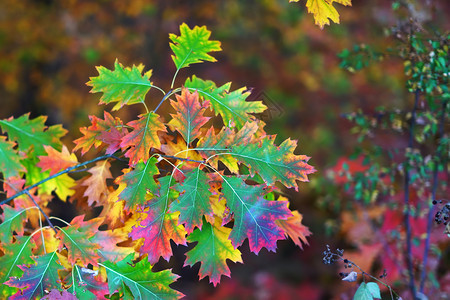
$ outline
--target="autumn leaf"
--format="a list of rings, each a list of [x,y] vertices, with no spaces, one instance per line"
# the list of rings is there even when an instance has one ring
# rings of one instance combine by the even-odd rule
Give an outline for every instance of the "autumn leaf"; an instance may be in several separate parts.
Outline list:
[[[0,172],[3,173],[4,178],[8,178],[18,176],[20,172],[24,172],[25,168],[21,165],[20,161],[20,157],[17,152],[14,148],[16,144],[14,142],[6,141],[6,137],[0,135]]]
[[[308,12],[314,14],[315,24],[318,25],[322,30],[325,25],[330,25],[329,19],[338,24],[340,23],[339,17],[339,13],[337,11],[333,6],[333,2],[341,4],[345,6],[351,6],[351,0],[307,0],[306,7],[308,8]],[[300,0],[291,0],[288,2],[297,2]]]
[[[63,268],[58,262],[58,257],[56,252],[53,252],[34,258],[35,263],[28,267],[22,265],[18,267],[24,272],[20,278],[12,277],[4,284],[14,287],[22,289],[8,299],[35,299],[40,296],[40,297],[45,296],[44,291],[48,290],[61,288],[61,284],[59,279],[58,270],[62,270]]]
[[[111,165],[110,165],[109,161],[105,160],[97,162],[95,166],[91,168],[87,171],[93,175],[87,178],[83,181],[82,185],[87,186],[87,188],[84,193],[84,196],[88,197],[88,204],[91,206],[96,201],[98,206],[104,203],[104,199],[108,194],[108,189],[106,183],[106,179],[113,178],[110,169]]]
[[[122,121],[118,118],[114,118],[112,115],[105,111],[104,114],[104,120],[95,116],[88,116],[92,124],[88,127],[81,127],[80,131],[83,135],[83,137],[77,139],[73,142],[77,145],[73,148],[73,153],[79,149],[81,149],[82,156],[93,146],[97,148],[102,145],[102,141],[110,145],[108,148],[110,152],[111,151],[118,146],[112,142],[110,143],[110,137],[104,135],[108,133],[108,132],[112,132],[118,128],[122,128],[120,133],[126,133],[126,129],[122,129],[123,125]]]
[[[128,238],[128,232],[121,230],[121,228],[114,228],[114,230],[101,231],[97,231],[91,239],[91,241],[100,246],[100,247],[97,251],[99,255],[102,259],[112,261],[110,262],[115,262],[123,259],[130,254],[135,253],[133,247],[123,247],[116,245],[127,240]]]
[[[171,100],[171,104],[177,113],[172,115],[172,120],[168,123],[172,126],[182,135],[186,142],[188,147],[200,134],[199,129],[211,118],[202,116],[204,112],[209,106],[209,102],[206,101],[201,104],[198,98],[198,92],[191,93],[185,88],[183,88],[181,96],[177,95],[176,96],[177,101]]]
[[[178,195],[171,187],[173,184],[173,179],[170,175],[158,179],[160,184],[159,189],[147,203],[148,209],[146,212],[147,216],[140,224],[132,229],[130,236],[134,241],[143,237],[143,244],[139,251],[148,254],[148,259],[152,264],[157,262],[161,256],[168,261],[172,254],[170,240],[172,240],[177,244],[186,244],[186,232],[183,226],[179,224],[178,217],[180,213],[169,213],[168,208],[171,201]]]
[[[91,242],[89,238],[93,236],[94,233],[89,233],[85,231],[79,231],[79,226],[67,226],[69,227],[60,228],[60,231],[64,234],[59,234],[57,238],[60,238],[64,244],[68,249],[68,258],[70,263],[73,264],[79,259],[82,264],[86,265],[90,263],[96,265],[99,258],[97,251],[100,247],[98,244]]]
[[[129,255],[128,257],[118,263],[114,263],[107,261],[103,263],[99,264],[106,269],[108,279],[109,293],[111,296],[116,290],[124,294],[124,299],[177,299],[183,296],[181,293],[169,287],[178,277],[177,275],[173,274],[168,270],[157,272],[151,272],[152,267],[148,261],[144,259],[135,264],[132,261],[132,255]],[[128,292],[125,287],[127,287],[131,293]]]
[[[46,117],[42,116],[29,120],[29,112],[16,119],[12,118],[12,117],[6,120],[0,120],[0,125],[3,131],[7,133],[10,141],[15,141],[18,145],[18,150],[27,152],[32,146],[34,149],[34,155],[44,155],[45,153],[44,145],[51,146],[56,149],[60,149],[61,145],[60,138],[64,136],[67,132],[61,125],[54,125],[49,127],[45,126]]]
[[[172,58],[177,68],[177,71],[182,68],[187,67],[191,64],[206,61],[214,62],[217,60],[208,54],[208,52],[221,51],[220,42],[218,41],[213,41],[209,40],[211,33],[205,26],[200,27],[196,26],[191,30],[184,22],[180,27],[180,37],[174,34],[170,34],[169,37],[172,42],[170,46],[174,54]]]
[[[138,205],[143,205],[146,201],[146,195],[148,189],[153,190],[157,190],[157,184],[152,176],[159,174],[158,168],[156,167],[157,159],[153,157],[154,158],[149,159],[146,163],[140,162],[136,165],[135,169],[127,173],[122,176],[120,181],[127,185],[125,189],[120,193],[119,198],[126,201],[125,207],[129,209],[133,209]]]
[[[290,237],[294,243],[302,249],[302,242],[307,245],[309,245],[306,237],[312,234],[311,233],[308,228],[302,224],[302,215],[297,211],[292,211],[292,216],[285,220],[279,219],[274,222],[284,231],[286,235]]]
[[[5,299],[10,296],[16,293],[17,289],[4,284],[10,277],[20,277],[24,272],[17,266],[23,264],[35,264],[31,257],[33,255],[31,251],[33,246],[32,242],[31,237],[16,236],[16,241],[13,243],[3,243],[3,249],[4,255],[0,259],[0,296]]]
[[[216,135],[214,127],[211,127],[199,142],[197,151],[217,169],[218,167],[218,161],[220,161],[233,173],[238,174],[239,172],[238,161],[230,152],[232,148],[241,144],[249,144],[253,139],[258,127],[255,122],[250,123],[248,122],[236,133],[228,127],[223,127],[221,131]]]
[[[51,290],[51,292],[41,299],[46,300],[77,300],[78,298],[74,295],[64,290],[62,292],[56,289]],[[82,298],[85,299],[87,298]]]
[[[83,299],[93,300],[101,298],[108,293],[107,287],[106,283],[99,281],[95,279],[95,275],[99,272],[76,265],[73,265],[72,271],[68,275],[66,279],[66,283],[71,286],[66,290],[77,297],[77,299]]]
[[[202,228],[202,219],[204,215],[212,215],[213,213],[210,203],[210,197],[212,194],[209,190],[210,187],[208,183],[209,179],[205,172],[198,168],[197,168],[192,171],[185,174],[187,176],[181,185],[177,185],[176,188],[180,193],[179,198],[170,205],[170,211],[174,212],[178,211],[180,212],[179,221],[180,224],[184,224],[186,230],[188,234],[192,232],[195,227]]]
[[[145,162],[149,159],[151,148],[159,149],[161,145],[157,132],[160,131],[166,132],[166,128],[159,118],[159,115],[151,112],[139,116],[139,119],[126,124],[134,129],[123,138],[120,147],[124,150],[130,147],[124,155],[130,159],[130,165],[136,165],[141,159]]]
[[[253,118],[248,114],[255,113],[262,113],[267,107],[260,101],[246,101],[246,99],[250,94],[245,87],[230,92],[231,82],[227,83],[220,87],[216,87],[215,83],[211,81],[205,81],[192,75],[192,79],[186,79],[185,86],[191,90],[196,90],[204,99],[209,100],[216,115],[221,115],[224,125],[227,126],[232,123],[234,123],[238,129],[242,128],[246,122],[251,120]]]
[[[230,271],[227,265],[226,260],[228,259],[234,262],[238,262],[242,263],[241,252],[233,247],[230,240],[228,239],[231,231],[231,229],[221,225],[222,220],[217,218],[213,225],[205,223],[202,229],[195,229],[188,237],[188,243],[197,242],[194,248],[187,252],[185,266],[188,265],[192,266],[198,262],[201,263],[199,273],[200,279],[208,276],[215,287],[220,281],[220,277],[223,275],[230,277]]]
[[[76,165],[78,162],[76,155],[74,153],[70,153],[65,145],[63,145],[61,153],[50,146],[44,145],[44,148],[47,153],[47,156],[38,156],[40,161],[36,165],[42,169],[42,171],[50,170],[50,176],[60,171]]]
[[[234,225],[230,235],[230,240],[235,248],[241,245],[248,236],[249,242],[250,250],[257,254],[264,247],[271,251],[275,251],[277,241],[284,238],[284,232],[276,225],[275,221],[279,219],[286,219],[292,216],[291,212],[287,207],[288,201],[268,201],[263,198],[263,186],[259,185],[255,186],[246,184],[244,180],[240,177],[223,177],[224,182],[222,192],[227,202],[227,206],[234,215]]]
[[[28,210],[21,208],[14,208],[8,205],[2,205],[3,215],[3,219],[0,225],[0,241],[4,244],[12,243],[13,231],[21,235],[23,234],[23,224],[27,218],[26,211]]]
[[[232,148],[231,154],[241,162],[249,166],[252,176],[257,172],[268,185],[273,185],[278,181],[287,186],[285,187],[298,189],[297,180],[302,181],[308,181],[307,175],[316,172],[314,168],[307,164],[309,157],[302,155],[296,155],[293,153],[297,145],[296,141],[288,139],[284,141],[278,148],[273,142],[273,137],[266,137],[258,143],[242,144]]]
[[[87,85],[92,87],[90,93],[102,92],[103,94],[100,100],[100,104],[107,104],[117,102],[117,103],[112,110],[114,111],[119,109],[125,105],[129,105],[144,102],[145,96],[152,86],[150,81],[151,71],[147,72],[142,76],[144,65],[134,66],[131,68],[125,67],[116,60],[114,66],[115,68],[113,72],[102,66],[97,67],[97,69],[99,76],[95,77],[91,77]]]

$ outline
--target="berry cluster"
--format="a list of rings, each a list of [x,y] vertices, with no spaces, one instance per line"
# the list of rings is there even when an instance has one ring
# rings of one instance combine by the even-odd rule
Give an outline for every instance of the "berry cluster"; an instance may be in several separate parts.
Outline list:
[[[324,257],[323,258],[323,263],[326,264],[333,264],[337,261],[342,259],[343,254],[344,250],[342,249],[336,249],[336,253],[332,252],[329,246],[330,245],[326,245],[327,249],[323,252]]]
[[[435,217],[435,221],[437,224],[441,224],[442,223],[446,226],[448,222],[450,217],[450,203],[446,203],[436,214]],[[433,204],[437,204],[437,201],[433,201]],[[442,200],[438,202],[442,204]]]

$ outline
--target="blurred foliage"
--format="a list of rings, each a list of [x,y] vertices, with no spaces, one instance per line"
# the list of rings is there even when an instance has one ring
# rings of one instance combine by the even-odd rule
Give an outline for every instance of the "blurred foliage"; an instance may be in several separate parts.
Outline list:
[[[245,266],[233,265],[234,279],[225,280],[215,292],[214,297],[230,297],[242,292],[242,298],[257,297],[260,292],[270,299],[280,286],[290,291],[285,299],[301,297],[311,299],[327,298],[349,289],[340,283],[338,276],[321,264],[320,252],[326,243],[340,243],[347,245],[357,229],[364,237],[374,232],[364,230],[382,222],[381,216],[387,212],[374,208],[369,210],[370,222],[361,211],[361,218],[343,212],[359,207],[362,203],[353,201],[352,194],[367,204],[380,198],[368,189],[375,184],[384,184],[373,175],[385,171],[389,156],[381,155],[365,168],[373,171],[356,175],[368,180],[363,182],[348,178],[348,182],[362,182],[358,188],[347,185],[347,192],[356,189],[356,193],[348,194],[325,175],[327,167],[342,164],[358,148],[355,157],[365,154],[375,155],[379,149],[363,146],[375,144],[379,148],[388,145],[392,148],[405,149],[405,138],[400,131],[396,134],[383,134],[378,130],[383,126],[398,130],[404,128],[411,97],[404,85],[407,79],[409,89],[424,88],[448,97],[448,87],[438,84],[438,79],[428,74],[443,74],[442,43],[434,44],[421,37],[412,47],[420,47],[420,41],[435,53],[425,61],[412,60],[405,66],[396,40],[407,38],[402,30],[390,30],[403,26],[402,19],[416,19],[421,27],[442,32],[449,29],[448,13],[450,5],[449,1],[355,1],[352,7],[339,7],[341,25],[332,24],[322,30],[314,24],[303,3],[290,3],[286,0],[212,1],[137,0],[129,2],[116,0],[20,1],[0,1],[0,89],[2,107],[1,118],[32,112],[30,116],[49,115],[49,124],[62,123],[69,130],[68,141],[79,137],[78,127],[87,125],[86,115],[101,115],[94,96],[87,96],[89,90],[85,83],[87,77],[96,74],[93,65],[104,65],[110,69],[115,58],[127,65],[142,63],[153,67],[160,75],[158,85],[166,89],[175,68],[170,61],[167,32],[175,32],[179,24],[206,25],[222,43],[223,54],[219,55],[215,68],[193,66],[191,71],[203,78],[210,78],[220,85],[231,79],[236,86],[249,86],[252,90],[251,99],[262,100],[270,112],[265,118],[268,133],[276,133],[278,142],[290,136],[303,136],[299,143],[301,151],[313,157],[311,161],[319,170],[301,195],[290,195],[303,200],[292,203],[292,208],[304,211],[304,221],[314,234],[310,246],[302,252],[283,242],[280,247],[284,257],[264,252],[252,263],[250,253]],[[198,285],[194,274],[192,279],[177,283],[180,291],[203,298],[212,297],[213,290],[208,285]],[[436,116],[420,112],[417,119],[426,120],[416,128],[416,140],[424,140],[437,130]],[[352,245],[364,260],[364,253],[370,253],[374,258],[383,251],[362,242],[362,249]],[[181,258],[173,261],[175,273],[188,273]],[[137,113],[131,109],[118,115],[126,121]],[[388,189],[376,188],[381,197],[393,197]],[[359,125],[358,127],[342,118],[343,114]],[[350,130],[361,135],[361,139],[352,137]],[[354,69],[358,73],[350,74],[345,69]],[[372,140],[365,139],[376,132]],[[256,279],[250,274],[261,274]]]

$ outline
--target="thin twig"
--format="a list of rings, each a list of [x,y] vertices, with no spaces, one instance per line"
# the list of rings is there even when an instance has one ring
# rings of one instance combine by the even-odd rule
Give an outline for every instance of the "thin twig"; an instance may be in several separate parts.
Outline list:
[[[410,197],[409,192],[410,182],[409,163],[407,158],[404,163],[405,178],[404,183],[404,195],[405,213],[404,218],[406,230],[406,260],[409,276],[409,287],[412,293],[413,299],[418,299],[416,293],[416,288],[414,280],[414,275],[412,257],[412,237],[410,219]],[[417,106],[418,106],[419,96],[419,90],[415,90],[414,105],[412,112],[411,121],[409,132],[409,137],[408,148],[412,150],[413,142],[413,138],[414,134],[413,132],[415,123]]]
[[[162,99],[158,104],[157,106],[153,111],[155,114],[156,112],[165,100],[172,95],[173,90],[172,89],[170,90],[166,93]]]
[[[157,154],[160,156],[166,158],[170,158],[178,160],[193,162],[200,163],[205,163],[205,161],[195,160],[190,159],[186,158],[182,158],[180,157],[167,155]],[[191,150],[193,149],[188,149]]]
[[[29,192],[30,191],[25,191],[25,193],[32,201],[42,214],[44,216],[48,223],[51,228],[57,233],[57,232],[54,226],[50,220],[48,216],[42,209]]]
[[[25,194],[32,189],[46,182],[59,176],[73,171],[74,170],[94,162],[110,158],[112,158],[123,161],[119,158],[112,154],[108,154],[110,155],[104,155],[85,162],[79,164],[68,168],[46,178],[26,188],[12,196],[0,202],[0,206],[5,204],[16,198],[21,195]]]
[[[435,162],[433,170],[433,181],[431,203],[429,203],[429,209],[427,219],[427,233],[426,237],[423,258],[423,262],[421,274],[420,279],[420,292],[422,293],[424,292],[424,288],[426,277],[426,268],[430,243],[431,230],[433,222],[432,223],[433,217],[433,203],[436,203],[436,194],[438,183],[438,163],[440,159],[441,154],[437,149],[435,156]],[[438,134],[441,139],[444,135],[444,126],[446,109],[447,105],[447,101],[443,101],[442,112],[441,118],[439,122],[439,129]]]

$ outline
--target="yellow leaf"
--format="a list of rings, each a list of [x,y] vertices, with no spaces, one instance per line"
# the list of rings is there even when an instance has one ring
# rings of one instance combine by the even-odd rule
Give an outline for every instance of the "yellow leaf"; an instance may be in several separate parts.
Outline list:
[[[335,2],[347,6],[351,6],[351,0],[307,0],[306,7],[308,8],[308,12],[314,14],[315,24],[318,25],[322,30],[325,25],[330,25],[329,19],[338,24],[340,22],[339,18],[339,14],[332,4]],[[290,0],[290,2],[297,2],[300,0]]]

